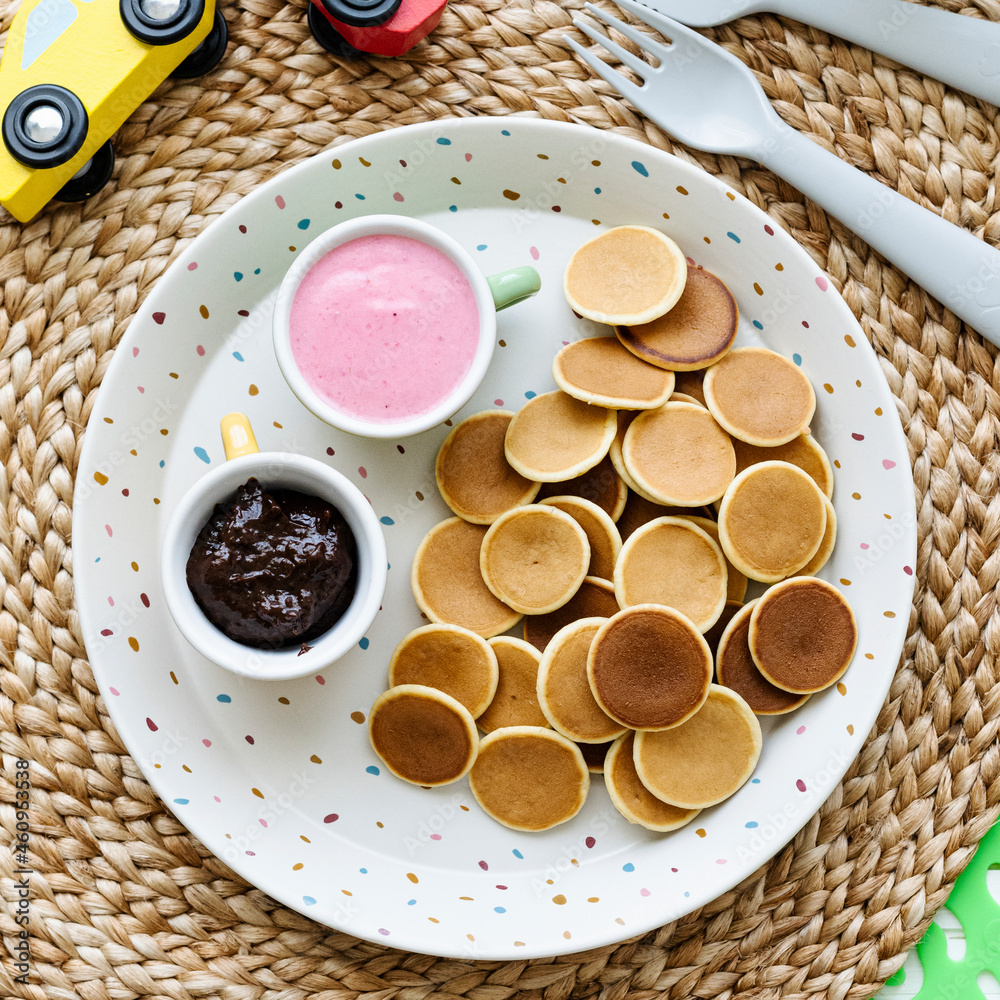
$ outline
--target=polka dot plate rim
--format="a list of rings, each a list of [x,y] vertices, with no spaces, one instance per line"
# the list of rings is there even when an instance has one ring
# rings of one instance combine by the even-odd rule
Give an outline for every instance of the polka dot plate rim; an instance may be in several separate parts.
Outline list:
[[[239,874],[289,907],[355,936],[405,950],[465,958],[508,960],[577,952],[643,933],[705,904],[757,869],[813,816],[858,753],[889,688],[905,635],[914,581],[916,522],[908,454],[893,400],[874,355],[849,309],[805,251],[753,205],[699,168],[633,140],[583,126],[516,117],[459,119],[399,128],[339,145],[279,175],[222,215],[173,262],[135,316],[104,379],[86,434],[73,506],[77,604],[95,678],[117,730],[156,792],[192,833]],[[341,219],[376,212],[411,213],[450,231],[490,273],[525,262],[538,267],[544,284],[537,298],[498,315],[498,348],[483,387],[459,416],[496,406],[515,410],[529,396],[552,388],[550,361],[563,342],[605,331],[572,316],[561,295],[561,273],[570,252],[596,231],[621,223],[653,224],[675,238],[688,256],[726,279],[741,308],[739,343],[763,343],[793,358],[812,379],[819,400],[813,431],[835,462],[840,537],[834,559],[820,574],[845,591],[859,619],[859,653],[842,681],[789,716],[764,722],[765,746],[755,776],[732,798],[671,835],[650,834],[619,817],[597,777],[581,814],[543,835],[515,833],[486,818],[464,782],[428,791],[405,785],[387,773],[369,747],[364,723],[372,700],[384,687],[389,652],[401,636],[422,622],[409,590],[409,562],[420,536],[447,513],[434,488],[433,459],[447,426],[397,441],[363,442],[325,427],[300,406],[281,379],[269,343],[270,308],[283,270],[312,236]],[[291,683],[234,677],[192,652],[170,622],[159,587],[158,545],[164,522],[185,488],[223,459],[217,420],[233,408],[249,413],[262,448],[298,451],[332,463],[367,493],[384,527],[391,566],[383,611],[358,647],[336,665]]]

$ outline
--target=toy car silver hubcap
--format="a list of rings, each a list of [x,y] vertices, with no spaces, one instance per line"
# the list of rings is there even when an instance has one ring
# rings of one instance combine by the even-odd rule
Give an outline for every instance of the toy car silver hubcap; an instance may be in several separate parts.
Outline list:
[[[140,0],[140,7],[143,13],[152,20],[163,21],[168,21],[176,15],[181,5],[180,0]]]
[[[24,130],[27,137],[33,142],[42,145],[52,142],[59,138],[65,127],[65,120],[59,109],[49,104],[41,104],[28,112],[24,120]]]

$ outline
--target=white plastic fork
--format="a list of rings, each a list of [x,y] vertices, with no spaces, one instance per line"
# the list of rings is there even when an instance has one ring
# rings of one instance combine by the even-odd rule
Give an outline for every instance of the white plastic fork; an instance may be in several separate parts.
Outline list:
[[[671,39],[664,43],[588,3],[586,8],[658,61],[655,68],[588,24],[573,21],[579,29],[637,73],[644,82],[637,85],[572,39],[565,39],[588,66],[650,118],[677,139],[697,149],[750,157],[769,167],[845,224],[992,343],[1000,346],[1000,251],[854,168],[781,121],[749,69],[731,54],[692,30],[632,0],[617,0],[618,5]]]

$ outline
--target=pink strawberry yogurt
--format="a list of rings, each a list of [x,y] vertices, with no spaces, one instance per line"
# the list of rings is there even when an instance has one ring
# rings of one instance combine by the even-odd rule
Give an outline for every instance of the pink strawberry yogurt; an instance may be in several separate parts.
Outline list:
[[[369,234],[335,247],[308,270],[293,298],[290,314],[290,346],[296,365],[311,389],[332,407],[348,415],[373,422],[392,423],[428,413],[457,387],[472,367],[479,340],[480,318],[474,291],[459,267],[441,251],[409,236]]]

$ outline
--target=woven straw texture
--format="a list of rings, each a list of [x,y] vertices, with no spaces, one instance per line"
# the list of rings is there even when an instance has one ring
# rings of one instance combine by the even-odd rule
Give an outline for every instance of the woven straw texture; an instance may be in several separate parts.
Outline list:
[[[868,998],[902,963],[1000,810],[1000,584],[1000,371],[996,351],[800,194],[751,162],[679,148],[574,60],[562,37],[583,0],[453,0],[432,37],[400,60],[343,60],[324,53],[308,34],[303,0],[245,0],[225,7],[231,38],[223,65],[200,81],[164,83],[132,116],[114,140],[118,157],[113,183],[84,205],[51,206],[27,226],[0,215],[0,549],[4,586],[0,623],[0,927],[3,938],[0,996],[17,998],[296,1000],[420,1000],[430,995],[478,1000],[651,997]],[[504,963],[460,962],[392,951],[318,926],[243,882],[192,838],[152,792],[115,732],[89,667],[74,608],[70,527],[73,481],[85,427],[104,373],[134,311],[177,253],[212,220],[279,170],[346,138],[440,117],[513,114],[583,122],[666,148],[724,178],[790,232],[830,274],[869,336],[893,392],[911,451],[919,527],[915,597],[903,658],[874,730],[841,785],[792,843],[740,886],[699,911],[637,940],[555,960]],[[761,14],[708,32],[753,68],[781,115],[799,130],[882,182],[996,244],[1000,239],[998,110],[797,22]],[[32,971],[27,985],[14,982],[14,759],[32,761]],[[1000,21],[1000,0],[946,0],[941,7]],[[16,5],[0,0],[4,29]]]

